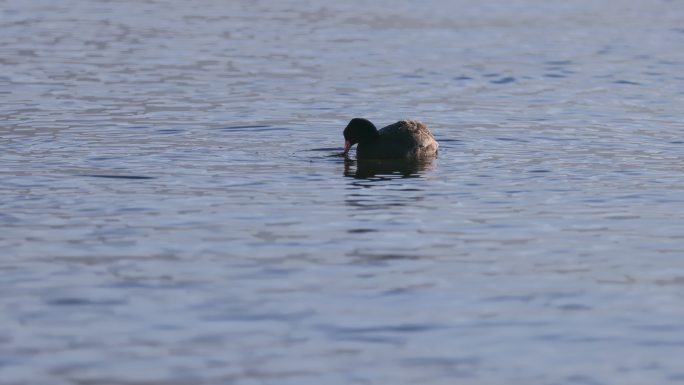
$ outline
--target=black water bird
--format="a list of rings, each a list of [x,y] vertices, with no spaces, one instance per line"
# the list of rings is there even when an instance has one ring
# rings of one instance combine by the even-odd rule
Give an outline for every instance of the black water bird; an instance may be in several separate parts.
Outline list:
[[[358,144],[356,153],[358,159],[418,159],[434,157],[437,153],[439,145],[426,125],[414,120],[403,120],[387,126],[379,130],[368,120],[361,118],[353,118],[343,131],[345,140],[344,155],[347,155],[350,149],[354,144]]]

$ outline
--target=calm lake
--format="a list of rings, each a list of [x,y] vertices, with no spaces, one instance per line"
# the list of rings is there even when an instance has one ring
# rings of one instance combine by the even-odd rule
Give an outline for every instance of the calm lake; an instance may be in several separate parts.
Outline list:
[[[0,0],[0,385],[322,385],[376,384],[637,385],[684,384],[684,2],[659,0],[552,1],[508,0],[192,1]],[[408,117],[426,122],[441,145],[437,160],[418,166],[375,168],[342,159],[343,127],[354,117],[367,117],[380,127]]]

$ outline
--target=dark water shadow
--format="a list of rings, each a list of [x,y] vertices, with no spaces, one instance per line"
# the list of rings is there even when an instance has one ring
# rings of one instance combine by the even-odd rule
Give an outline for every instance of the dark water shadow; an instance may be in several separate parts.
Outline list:
[[[134,175],[124,175],[104,174],[79,174],[76,176],[89,177],[98,178],[121,179],[144,180],[151,179],[155,179],[155,177],[144,176]]]
[[[431,169],[433,159],[407,160],[357,160],[345,159],[344,168],[344,176],[357,179],[373,179],[418,178],[422,172]]]
[[[317,152],[322,153],[321,158],[345,158],[346,156],[341,147],[326,147],[324,148],[316,148],[307,150],[307,151],[312,152]]]
[[[318,152],[332,152],[336,151],[338,152],[328,155],[326,155],[331,157],[335,156],[337,157],[344,156],[344,154],[341,150],[341,147],[324,147],[322,148],[316,148],[310,149],[307,151]]]
[[[291,128],[283,127],[277,127],[266,125],[236,125],[234,126],[228,126],[215,128],[211,129],[215,131],[234,132],[254,132],[277,131],[289,131]]]

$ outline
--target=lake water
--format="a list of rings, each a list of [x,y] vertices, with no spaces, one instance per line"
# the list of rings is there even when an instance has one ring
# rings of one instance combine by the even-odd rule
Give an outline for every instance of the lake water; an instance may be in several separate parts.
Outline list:
[[[473,1],[95,1],[1,0],[0,13],[0,385],[323,384],[465,384],[632,385],[684,383],[684,49],[684,2],[659,0]],[[418,167],[379,169],[342,160],[342,128],[357,115],[383,126],[404,118],[420,119],[430,127],[441,144],[438,159]]]

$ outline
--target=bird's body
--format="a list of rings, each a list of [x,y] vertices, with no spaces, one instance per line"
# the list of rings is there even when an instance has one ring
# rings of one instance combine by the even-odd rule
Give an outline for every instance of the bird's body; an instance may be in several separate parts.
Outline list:
[[[357,143],[357,159],[415,159],[433,157],[437,154],[439,145],[428,128],[423,123],[413,120],[403,120],[387,126],[379,130],[369,121],[365,119],[356,118],[351,120],[344,131],[345,143],[345,154],[349,151],[350,147]]]

